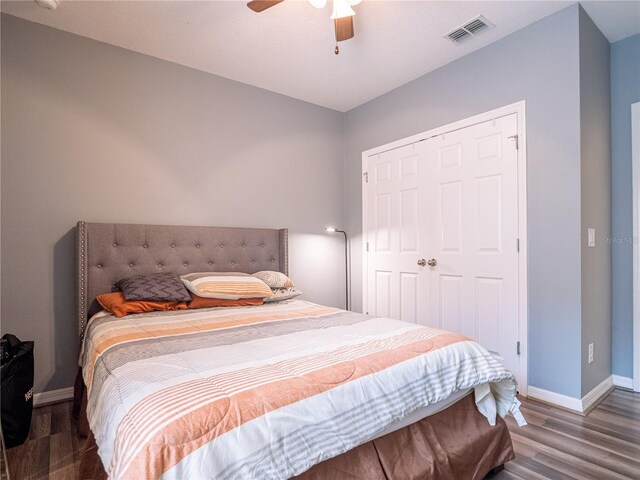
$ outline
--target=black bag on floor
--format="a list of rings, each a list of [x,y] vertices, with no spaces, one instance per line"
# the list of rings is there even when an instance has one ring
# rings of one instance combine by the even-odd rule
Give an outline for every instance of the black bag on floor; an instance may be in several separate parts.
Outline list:
[[[33,404],[34,361],[33,352],[34,345],[33,341],[23,342],[13,335],[7,334],[1,338],[2,347],[0,356],[2,364],[0,372],[1,382],[1,395],[0,402],[2,430],[6,447],[10,448],[24,443],[29,434]]]

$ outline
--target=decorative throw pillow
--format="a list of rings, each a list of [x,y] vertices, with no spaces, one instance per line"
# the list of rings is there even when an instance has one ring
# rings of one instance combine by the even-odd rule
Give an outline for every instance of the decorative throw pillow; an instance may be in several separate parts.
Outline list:
[[[159,274],[139,275],[126,278],[119,281],[116,285],[123,293],[126,300],[172,301],[183,302],[191,301],[191,297],[179,277],[173,274],[167,273],[157,273]]]
[[[271,289],[278,288],[291,288],[295,286],[292,280],[288,276],[283,273],[275,271],[262,271],[252,274],[261,280],[268,285]]]
[[[107,312],[111,313],[116,317],[122,317],[130,314],[151,312],[154,311],[161,311],[184,310],[188,308],[186,302],[131,301],[127,301],[122,292],[115,292],[96,296],[96,298],[99,303]]]
[[[202,272],[198,273],[188,274],[181,277],[184,284],[190,292],[202,297],[224,299],[259,298],[267,298],[273,295],[271,290],[264,282],[257,278],[250,275],[234,272]]]
[[[235,300],[214,298],[201,297],[192,293],[192,301],[188,305],[188,309],[193,309],[217,307],[253,306],[261,305],[265,302],[263,298],[244,298]]]
[[[273,290],[272,288],[273,296],[265,299],[265,303],[269,303],[291,299],[296,297],[302,295],[301,291],[295,288],[278,288]]]

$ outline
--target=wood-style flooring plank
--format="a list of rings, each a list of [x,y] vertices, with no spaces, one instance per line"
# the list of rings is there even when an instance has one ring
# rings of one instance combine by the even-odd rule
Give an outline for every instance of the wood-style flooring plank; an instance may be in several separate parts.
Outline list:
[[[519,457],[517,451],[516,453],[517,458],[511,462],[508,463],[508,469],[505,465],[505,470],[497,475],[491,477],[491,480],[502,480],[503,476],[510,474],[514,474],[520,478],[528,480],[550,480],[550,478],[531,469],[529,465],[526,464],[526,459]]]
[[[626,477],[585,462],[575,462],[572,458],[561,459],[556,455],[548,455],[540,453],[535,456],[535,460],[551,469],[555,472],[561,472],[569,478],[575,479],[590,478],[596,478],[600,480],[626,480]]]
[[[629,459],[621,455],[608,452],[602,448],[593,446],[578,439],[569,437],[565,435],[553,435],[545,428],[534,425],[528,425],[513,433],[527,438],[540,444],[551,447],[558,451],[571,455],[583,461],[593,463],[607,469],[621,474],[630,476],[640,471],[640,462]]]
[[[557,450],[553,448],[528,439],[512,431],[512,439],[514,443],[514,447],[518,455],[533,459],[548,466],[555,464],[556,470],[567,475],[575,475],[575,478],[608,478],[620,480],[628,478],[624,475],[619,474],[588,461],[578,459],[572,455]]]
[[[76,475],[75,471],[73,443],[70,433],[70,428],[66,431],[50,435],[49,474],[49,478],[57,480],[73,480]]]
[[[554,480],[567,477],[579,480],[640,479],[640,429],[634,417],[640,409],[640,394],[616,389],[588,415],[584,416],[528,399],[522,399],[522,412],[530,425],[519,428],[513,419],[507,417],[507,423],[511,432],[517,459],[505,465],[505,469],[491,479],[509,479],[513,475],[528,479],[543,479]]]
[[[525,477],[523,477],[510,470],[503,470],[503,471],[499,473],[492,476],[488,477],[488,479],[495,480],[529,480]]]
[[[28,480],[32,480],[48,478],[49,472],[49,437],[44,436],[28,441],[23,445],[15,448],[20,448],[20,454],[8,459],[11,477],[13,479]]]
[[[51,435],[69,431],[71,430],[71,413],[70,409],[71,405],[69,402],[65,402],[51,405]]]
[[[637,432],[640,427],[640,421],[627,414],[622,413],[612,412],[603,407],[593,411],[592,419],[600,419],[618,427],[629,428]]]
[[[607,450],[612,453],[624,456],[631,460],[637,460],[640,456],[640,446],[629,441],[620,439],[592,429],[581,427],[571,423],[553,418],[546,421],[544,425],[546,429],[559,434],[569,436],[581,440],[590,445]]]
[[[48,405],[43,407],[34,409],[31,422],[31,427],[28,440],[33,440],[44,437],[48,437],[51,433],[51,406]]]
[[[533,401],[527,401],[526,406],[523,410],[530,414],[530,412],[540,412],[550,418],[560,419],[587,429],[597,431],[609,436],[632,443],[638,443],[638,430],[635,430],[631,427],[620,427],[592,417],[575,414],[561,409],[551,410],[552,407]]]

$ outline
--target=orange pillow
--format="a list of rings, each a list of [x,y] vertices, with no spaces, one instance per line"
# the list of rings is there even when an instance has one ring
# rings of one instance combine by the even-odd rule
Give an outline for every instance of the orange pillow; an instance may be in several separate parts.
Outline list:
[[[142,313],[157,311],[184,310],[188,308],[186,302],[166,301],[146,301],[142,300],[130,301],[125,300],[123,292],[116,292],[96,296],[97,300],[104,309],[119,318],[129,314]]]
[[[222,299],[197,296],[191,292],[192,301],[188,305],[189,309],[207,308],[214,307],[223,307],[246,306],[254,306],[261,305],[265,302],[263,298],[252,298],[230,299]]]

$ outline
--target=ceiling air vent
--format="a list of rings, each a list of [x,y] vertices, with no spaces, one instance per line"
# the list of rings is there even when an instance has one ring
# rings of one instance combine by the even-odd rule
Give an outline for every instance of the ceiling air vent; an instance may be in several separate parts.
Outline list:
[[[446,34],[444,37],[445,38],[456,44],[460,44],[485,31],[495,26],[484,17],[481,15],[467,22],[463,25]]]

